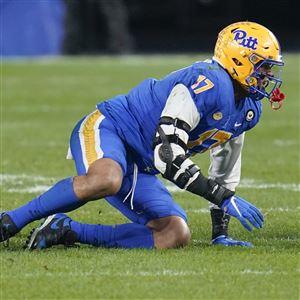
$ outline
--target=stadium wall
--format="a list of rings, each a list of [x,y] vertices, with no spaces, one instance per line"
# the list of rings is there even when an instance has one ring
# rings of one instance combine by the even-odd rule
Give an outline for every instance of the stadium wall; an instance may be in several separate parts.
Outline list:
[[[41,0],[35,1],[29,0],[25,1],[13,0],[1,0],[0,5],[1,32],[0,47],[1,55],[6,57],[9,56],[28,56],[51,55],[61,54],[64,34],[64,26],[65,6],[62,0]]]
[[[70,55],[83,54],[166,53],[197,52],[212,51],[216,38],[216,34],[225,26],[235,21],[248,20],[261,23],[271,29],[280,40],[284,51],[300,51],[299,31],[296,1],[290,0],[254,0],[250,1],[230,0],[154,0],[150,1],[128,0],[2,0],[0,9],[1,25],[1,33],[0,48],[2,56],[26,56],[66,54]]]

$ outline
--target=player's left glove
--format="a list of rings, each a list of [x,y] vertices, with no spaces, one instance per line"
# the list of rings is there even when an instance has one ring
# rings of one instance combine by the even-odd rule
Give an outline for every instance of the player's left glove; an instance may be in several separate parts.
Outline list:
[[[246,229],[250,231],[253,229],[250,225],[250,224],[258,229],[262,227],[264,220],[263,214],[260,211],[260,210],[250,203],[243,199],[235,195],[223,200],[220,206],[221,209],[226,213],[232,216],[237,218]]]
[[[224,235],[220,235],[212,240],[212,245],[232,246],[239,246],[252,248],[253,246],[253,244],[249,242],[245,241],[236,240],[232,239],[231,238]]]

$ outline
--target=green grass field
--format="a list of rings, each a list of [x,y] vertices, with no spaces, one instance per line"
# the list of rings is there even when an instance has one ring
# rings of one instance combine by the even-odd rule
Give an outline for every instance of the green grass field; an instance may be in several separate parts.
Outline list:
[[[192,243],[188,248],[160,251],[106,249],[83,246],[69,249],[59,247],[40,252],[29,252],[22,249],[30,229],[40,222],[30,224],[10,242],[9,247],[0,246],[1,262],[1,300],[12,299],[299,299],[300,274],[299,261],[300,232],[299,219],[300,208],[299,197],[299,129],[300,125],[299,86],[300,54],[286,55],[286,65],[283,75],[284,83],[283,88],[287,97],[285,105],[278,111],[273,111],[265,100],[262,119],[256,128],[247,133],[243,155],[242,181],[236,193],[257,205],[267,215],[264,229],[247,233],[235,219],[231,223],[231,233],[233,237],[250,241],[255,245],[254,249],[210,247],[210,219],[207,202],[186,192],[174,191],[174,198],[186,209],[192,234]],[[62,58],[50,60],[6,61],[1,64],[1,195],[0,211],[8,210],[21,205],[49,187],[58,179],[76,174],[73,163],[65,159],[70,133],[75,123],[84,115],[94,109],[96,103],[120,93],[124,93],[148,76],[160,78],[168,73],[205,57],[199,56],[137,56],[125,57]],[[69,214],[76,219],[88,223],[114,224],[126,222],[125,218],[101,199]],[[209,163],[208,154],[204,154],[194,158],[205,174]]]

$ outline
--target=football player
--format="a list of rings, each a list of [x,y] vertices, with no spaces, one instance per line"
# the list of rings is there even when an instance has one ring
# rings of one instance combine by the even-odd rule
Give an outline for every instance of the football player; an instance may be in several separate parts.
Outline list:
[[[28,243],[28,249],[43,249],[59,244],[70,245],[76,242],[102,247],[139,248],[172,248],[188,245],[191,236],[185,211],[174,201],[172,196],[156,175],[160,173],[165,178],[181,188],[208,200],[211,206],[212,230],[212,244],[252,247],[251,243],[231,239],[228,235],[228,224],[231,216],[236,217],[247,230],[263,227],[264,217],[258,208],[235,194],[235,189],[240,180],[241,156],[245,131],[250,130],[258,123],[261,113],[261,100],[267,97],[274,109],[280,108],[284,96],[279,89],[281,83],[279,72],[283,65],[280,47],[273,33],[263,26],[249,21],[231,24],[220,32],[216,44],[213,58],[176,71],[159,80],[147,79],[134,88],[126,95],[120,95],[98,104],[97,109],[84,117],[77,123],[71,135],[68,157],[74,159],[78,175],[60,181],[47,191],[19,208],[1,213],[0,221],[0,241],[6,241],[30,222],[47,217],[41,225],[31,233]],[[132,222],[117,225],[85,224],[73,220],[63,213],[79,208],[90,200],[105,199]],[[191,156],[210,150],[211,163],[208,178],[203,175],[199,167],[193,163]]]

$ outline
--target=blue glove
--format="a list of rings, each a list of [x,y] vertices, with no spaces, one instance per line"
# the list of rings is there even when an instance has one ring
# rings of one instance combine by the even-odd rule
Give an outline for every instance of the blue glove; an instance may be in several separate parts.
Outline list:
[[[253,229],[250,225],[250,224],[258,229],[263,227],[262,226],[264,221],[264,217],[262,213],[255,206],[243,199],[237,196],[232,196],[222,201],[223,202],[220,208],[226,213],[232,216],[237,218],[246,229],[250,231]]]
[[[253,244],[249,242],[244,241],[234,240],[224,235],[221,235],[212,240],[212,245],[216,245],[231,246],[239,246],[252,248],[253,246]]]

